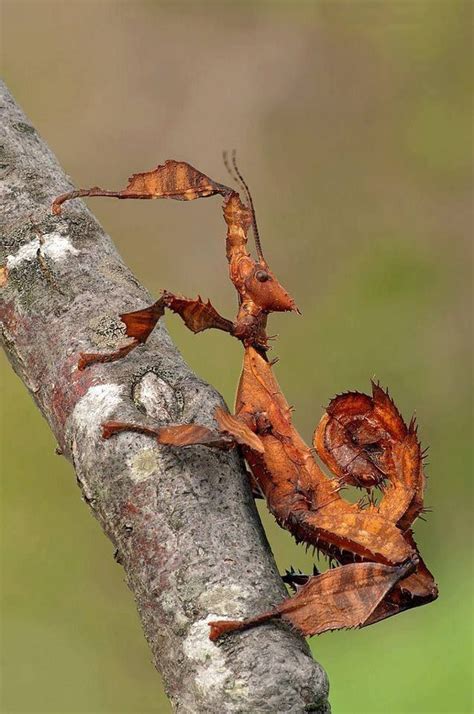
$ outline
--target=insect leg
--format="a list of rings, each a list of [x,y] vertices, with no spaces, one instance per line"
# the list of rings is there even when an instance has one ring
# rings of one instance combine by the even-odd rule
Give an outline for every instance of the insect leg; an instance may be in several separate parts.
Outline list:
[[[158,443],[165,445],[176,446],[180,446],[203,445],[212,448],[217,448],[223,450],[228,450],[234,448],[236,442],[230,437],[216,430],[210,429],[204,426],[196,424],[191,424],[173,425],[161,427],[152,427],[133,423],[114,421],[107,421],[102,426],[102,430],[103,436],[106,440],[115,434],[125,431],[131,431],[154,437]]]
[[[106,440],[113,435],[125,431],[132,431],[155,437],[159,444],[178,446],[203,445],[212,448],[217,448],[227,450],[232,448],[238,444],[244,444],[259,452],[263,452],[263,447],[259,438],[245,424],[222,409],[217,407],[215,414],[219,429],[213,429],[197,424],[186,424],[161,427],[154,427],[127,422],[113,421],[105,422],[102,426],[103,436]]]
[[[199,295],[197,299],[188,298],[164,291],[162,297],[163,304],[169,309],[180,316],[185,324],[192,332],[197,333],[207,329],[218,329],[233,334],[233,323],[220,315],[211,304],[209,300],[205,303]]]
[[[140,310],[122,314],[120,318],[126,327],[126,337],[131,340],[128,344],[118,347],[115,351],[108,353],[81,353],[77,368],[82,370],[91,364],[115,361],[125,356],[139,345],[145,343],[158,321],[163,316],[165,307],[179,315],[187,327],[195,333],[208,329],[219,329],[233,334],[233,323],[220,315],[209,301],[203,302],[200,297],[193,299],[187,298],[165,291],[160,299],[150,306]]]
[[[391,565],[397,565],[416,555],[416,550],[399,529],[377,513],[366,511],[358,512],[342,501],[338,501],[316,510],[302,510],[292,511],[287,519],[287,527],[297,539],[324,549],[334,549],[351,553],[365,559]]]
[[[81,353],[78,363],[78,369],[82,370],[94,363],[102,363],[115,361],[125,356],[139,345],[144,343],[160,318],[164,313],[165,304],[162,298],[149,307],[133,312],[121,314],[120,318],[126,327],[126,337],[131,339],[129,343],[119,347],[115,351],[108,353]]]
[[[247,629],[277,617],[288,622],[306,636],[316,635],[330,630],[359,627],[369,624],[369,619],[384,598],[400,580],[406,577],[415,569],[417,561],[411,559],[400,565],[395,567],[374,563],[359,563],[342,566],[309,578],[306,584],[299,588],[295,595],[286,599],[273,609],[248,619],[210,622],[210,639],[215,640],[225,633]]]
[[[410,531],[406,533],[406,538],[416,553],[419,561],[415,570],[412,574],[400,581],[386,597],[381,602],[366,621],[363,626],[369,625],[409,609],[423,605],[436,600],[438,596],[438,588],[433,576],[418,553],[418,549],[413,537],[413,535]]]
[[[165,198],[177,200],[192,200],[217,194],[227,196],[235,193],[232,189],[214,181],[187,163],[168,160],[163,164],[148,172],[133,174],[125,188],[118,191],[111,191],[96,187],[75,190],[61,195],[54,200],[52,206],[52,212],[55,216],[60,214],[62,204],[69,200],[82,197],[110,197],[122,199],[150,199]]]

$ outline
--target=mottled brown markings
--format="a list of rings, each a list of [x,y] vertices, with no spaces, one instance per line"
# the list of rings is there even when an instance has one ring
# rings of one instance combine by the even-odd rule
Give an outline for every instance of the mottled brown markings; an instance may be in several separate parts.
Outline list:
[[[197,333],[209,329],[217,329],[232,333],[233,329],[233,323],[219,315],[208,299],[207,303],[203,302],[200,296],[196,299],[187,298],[164,291],[162,298],[164,304],[169,309],[180,316],[185,324],[192,332]]]
[[[172,425],[159,428],[140,424],[116,421],[109,421],[103,424],[102,434],[104,439],[108,439],[113,435],[122,432],[132,431],[155,438],[158,443],[171,446],[182,446],[203,445],[224,450],[234,449],[235,445],[235,441],[228,436],[219,432],[197,424]]]
[[[8,281],[8,269],[6,265],[4,266],[0,266],[0,288],[2,288],[6,286]]]
[[[92,197],[102,196],[123,199],[131,198],[140,199],[165,198],[180,200],[191,200],[216,194],[226,195],[233,193],[232,189],[213,181],[187,163],[170,160],[148,172],[132,174],[125,189],[118,191],[109,191],[96,186],[89,189],[80,189],[63,194],[55,199],[52,205],[52,213],[58,216],[61,212],[61,205],[69,200],[81,197]]]

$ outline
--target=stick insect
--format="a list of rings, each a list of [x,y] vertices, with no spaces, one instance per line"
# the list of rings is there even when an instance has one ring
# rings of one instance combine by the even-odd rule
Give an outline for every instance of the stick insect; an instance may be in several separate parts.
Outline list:
[[[197,444],[220,449],[240,448],[250,469],[253,489],[263,496],[280,526],[289,530],[298,541],[313,546],[340,566],[312,576],[290,573],[284,578],[297,592],[272,609],[246,619],[210,622],[210,639],[215,640],[225,633],[247,629],[273,618],[282,618],[307,637],[335,629],[362,627],[437,598],[437,584],[421,558],[413,537],[412,524],[422,514],[425,483],[422,454],[414,419],[407,426],[387,392],[373,382],[371,395],[351,392],[337,396],[330,403],[314,433],[314,449],[334,477],[326,476],[316,462],[313,450],[306,445],[292,424],[291,410],[277,383],[268,356],[267,317],[273,312],[298,311],[294,300],[279,282],[263,255],[251,194],[233,159],[233,175],[246,200],[245,204],[236,190],[214,181],[187,163],[171,160],[149,172],[134,174],[123,191],[107,191],[98,187],[73,191],[55,198],[51,212],[59,215],[63,202],[84,196],[105,196],[123,199],[165,198],[189,201],[218,194],[223,197],[223,214],[227,226],[226,249],[230,278],[238,294],[238,313],[234,321],[222,317],[210,303],[165,291],[152,306],[121,315],[129,342],[110,353],[81,353],[78,368],[119,359],[144,343],[167,308],[178,315],[194,334],[210,328],[225,331],[242,343],[244,350],[243,366],[233,415],[220,408],[215,411],[216,429],[194,424],[151,428],[112,420],[103,424],[103,438],[128,430],[149,434],[160,444],[182,447]],[[340,495],[345,485],[367,490],[367,498],[351,504]],[[250,227],[253,232],[256,251],[255,260],[246,248]],[[383,493],[379,503],[371,496],[377,488]]]

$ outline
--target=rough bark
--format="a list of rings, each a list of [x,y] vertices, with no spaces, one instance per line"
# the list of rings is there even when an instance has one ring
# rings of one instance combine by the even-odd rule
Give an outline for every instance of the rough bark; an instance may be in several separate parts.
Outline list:
[[[276,621],[216,644],[209,642],[207,622],[217,616],[249,616],[276,604],[285,594],[255,508],[239,455],[192,447],[180,450],[157,446],[152,438],[127,432],[104,442],[99,428],[104,418],[174,423],[195,421],[210,425],[215,406],[223,402],[218,393],[189,370],[161,324],[146,344],[117,363],[94,366],[80,373],[76,368],[79,352],[111,347],[123,332],[117,314],[151,304],[151,298],[122,262],[111,241],[82,202],[70,204],[59,219],[50,215],[51,199],[72,187],[56,160],[2,84],[1,91],[2,135],[0,165],[2,183],[0,272],[2,332],[7,356],[49,423],[65,456],[72,462],[84,499],[115,546],[117,560],[123,565],[157,669],[162,673],[169,696],[177,712],[328,712],[326,675],[311,657],[306,642]]]

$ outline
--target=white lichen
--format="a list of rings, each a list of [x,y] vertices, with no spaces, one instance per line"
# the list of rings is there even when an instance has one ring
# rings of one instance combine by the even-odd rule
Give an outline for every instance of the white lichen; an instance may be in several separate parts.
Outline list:
[[[129,468],[129,476],[135,483],[139,483],[148,479],[160,468],[158,453],[155,448],[146,448],[131,456],[127,461]]]
[[[229,697],[237,702],[242,699],[245,703],[249,693],[249,688],[247,682],[243,678],[239,678],[234,681],[230,686],[226,688],[226,692]]]
[[[174,593],[162,589],[157,599],[159,600],[160,605],[164,612],[168,615],[170,620],[173,619],[177,628],[184,628],[188,625],[189,621]]]
[[[64,234],[64,229],[60,229],[56,231],[42,235],[41,238],[37,237],[20,247],[18,251],[14,254],[7,256],[6,265],[9,270],[16,268],[26,261],[36,260],[38,251],[39,249],[42,255],[56,262],[60,262],[66,259],[70,256],[79,254],[79,252],[74,246],[68,236]]]
[[[183,649],[186,656],[196,664],[196,673],[195,678],[196,686],[205,694],[209,695],[213,691],[222,691],[232,676],[232,672],[226,665],[225,659],[219,647],[209,639],[209,621],[227,619],[217,614],[210,614],[205,618],[200,620],[193,624],[183,644]]]
[[[230,616],[236,617],[240,617],[244,614],[245,603],[251,595],[241,584],[230,583],[225,585],[218,585],[202,593],[199,598],[199,605],[206,609],[218,610],[226,613]]]
[[[101,424],[110,417],[121,402],[124,386],[112,383],[91,386],[83,397],[79,400],[74,409],[72,419],[75,430],[85,437],[94,440],[101,438]]]

